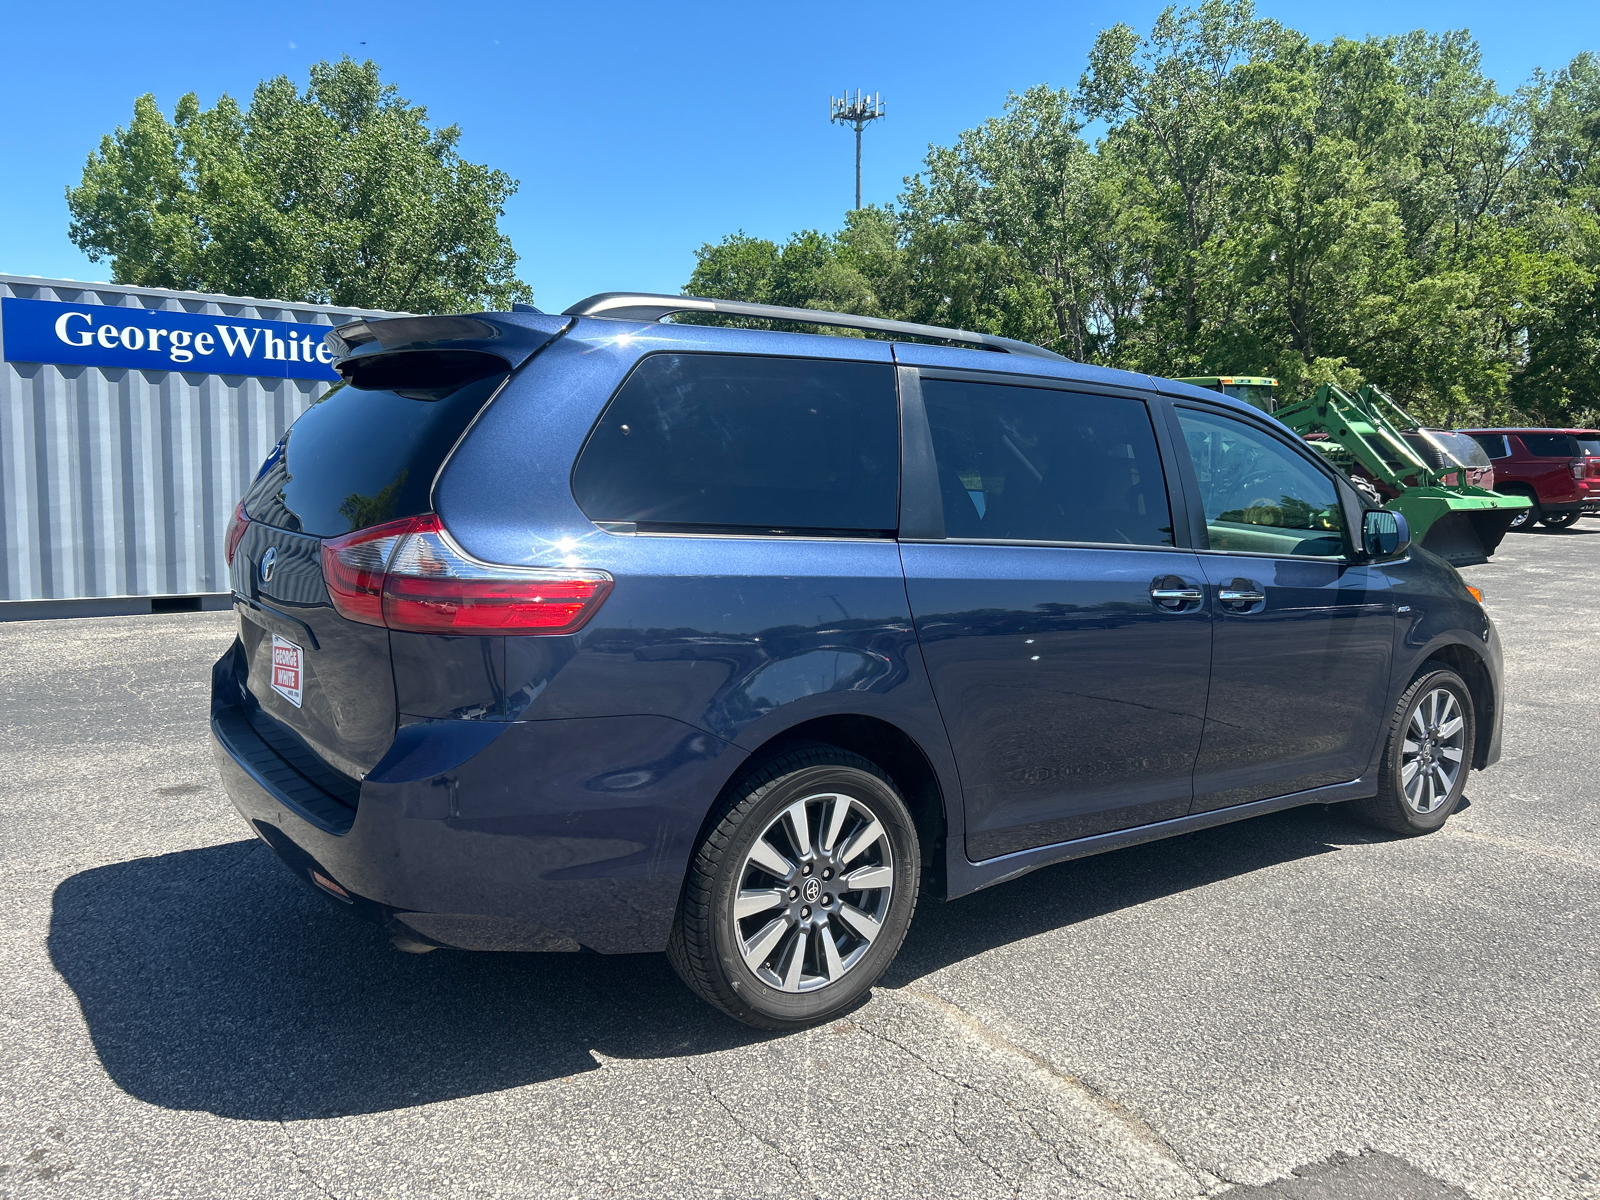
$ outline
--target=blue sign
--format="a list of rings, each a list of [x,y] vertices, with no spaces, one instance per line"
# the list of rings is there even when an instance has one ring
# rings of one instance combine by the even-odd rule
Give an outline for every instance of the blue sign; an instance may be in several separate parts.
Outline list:
[[[331,353],[322,339],[330,327],[288,322],[6,297],[0,300],[0,320],[6,361],[284,378],[337,380]]]

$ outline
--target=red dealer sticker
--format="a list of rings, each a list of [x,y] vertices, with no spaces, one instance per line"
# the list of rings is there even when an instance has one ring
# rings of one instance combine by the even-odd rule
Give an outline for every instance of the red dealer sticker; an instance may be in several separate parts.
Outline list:
[[[272,668],[271,687],[297,708],[301,707],[303,691],[303,652],[300,646],[274,635],[272,641]]]

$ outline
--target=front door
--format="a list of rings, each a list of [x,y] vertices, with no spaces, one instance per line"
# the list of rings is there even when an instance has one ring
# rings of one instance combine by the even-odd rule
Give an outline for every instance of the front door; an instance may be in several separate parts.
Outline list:
[[[1196,554],[1175,546],[1166,485],[1147,407],[1142,400],[1031,386],[924,378],[921,385],[942,501],[944,538],[901,543],[908,593],[925,664],[955,752],[964,791],[968,858],[975,860],[1183,815],[1191,805],[1193,769],[1204,721],[1212,628]]]
[[[1300,449],[1258,426],[1210,411],[1179,407],[1175,410],[1196,476],[1209,546],[1200,553],[1213,619],[1213,660],[1204,736],[1195,773],[1195,813],[1354,780],[1365,770],[1386,715],[1394,628],[1393,596],[1382,570],[1348,560],[1343,509],[1332,476]]]

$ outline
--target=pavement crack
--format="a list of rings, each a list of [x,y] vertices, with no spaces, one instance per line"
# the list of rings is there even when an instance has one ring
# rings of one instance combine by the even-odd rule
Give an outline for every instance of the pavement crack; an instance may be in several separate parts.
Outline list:
[[[810,1177],[803,1164],[784,1148],[752,1127],[724,1100],[717,1093],[711,1082],[702,1075],[686,1060],[682,1060],[681,1065],[686,1072],[704,1087],[707,1097],[722,1110],[739,1130],[771,1150],[789,1164],[798,1179],[807,1189],[807,1194],[814,1197],[818,1195],[814,1179]]]
[[[1016,1044],[991,1026],[955,1004],[931,992],[909,986],[899,989],[900,994],[913,997],[939,1014],[973,1040],[999,1054],[1020,1061],[1052,1086],[1100,1112],[1132,1142],[1208,1189],[1223,1181],[1209,1170],[1191,1165],[1141,1118],[1119,1102],[1103,1094],[1075,1076],[1063,1070],[1044,1056]],[[911,1049],[902,1045],[902,1049],[945,1078],[952,1078]],[[1078,1171],[1072,1172],[1092,1183]],[[952,1080],[970,1088],[964,1081]]]
[[[997,1182],[1009,1188],[1013,1196],[1018,1194],[1020,1186],[1007,1179],[1005,1173],[986,1157],[981,1147],[966,1137],[960,1129],[959,1095],[951,1097],[949,1108],[949,1125],[951,1136],[980,1164],[991,1173]]]
[[[1059,1149],[1039,1127],[1028,1111],[1012,1099],[996,1090],[984,1087],[946,1071],[913,1047],[881,1030],[871,1028],[852,1018],[846,1018],[849,1023],[866,1034],[900,1050],[933,1075],[969,1093],[998,1101],[1027,1126],[1028,1130],[1041,1145],[1049,1147],[1053,1156],[1067,1174],[1086,1183],[1098,1186],[1098,1182],[1082,1171],[1061,1159]],[[1033,1167],[1031,1162],[1011,1185],[998,1168],[961,1133],[957,1125],[956,1102],[953,1098],[951,1106],[951,1131],[957,1142],[970,1151],[977,1160],[994,1174],[999,1182],[1010,1186],[1014,1195],[1018,1195]]]
[[[282,1129],[297,1172],[306,1179],[308,1183],[329,1200],[341,1200],[337,1193],[330,1189],[309,1170],[298,1149],[295,1140],[283,1118],[278,1118],[277,1122]]]

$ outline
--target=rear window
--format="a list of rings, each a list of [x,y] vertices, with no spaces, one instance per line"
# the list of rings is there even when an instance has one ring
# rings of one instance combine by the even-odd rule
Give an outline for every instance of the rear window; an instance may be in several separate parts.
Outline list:
[[[1600,437],[1579,436],[1577,440],[1582,452],[1588,456],[1600,456]]]
[[[573,473],[573,496],[592,521],[634,523],[641,531],[708,530],[779,533],[886,534],[896,529],[898,500],[898,407],[892,366],[885,364],[735,355],[664,353],[643,358],[608,404],[581,453]]]
[[[329,537],[429,511],[432,482],[446,455],[509,372],[501,372],[463,384],[439,396],[439,390],[366,390],[338,384],[297,419],[264,466],[245,498],[246,513],[254,520],[319,537]]]
[[[1579,456],[1582,452],[1575,437],[1568,434],[1521,434],[1521,439],[1529,454],[1538,457],[1567,458]]]
[[[1221,386],[1221,391],[1228,396],[1242,401],[1267,413],[1274,413],[1277,407],[1275,399],[1273,386],[1257,384],[1229,384]]]

